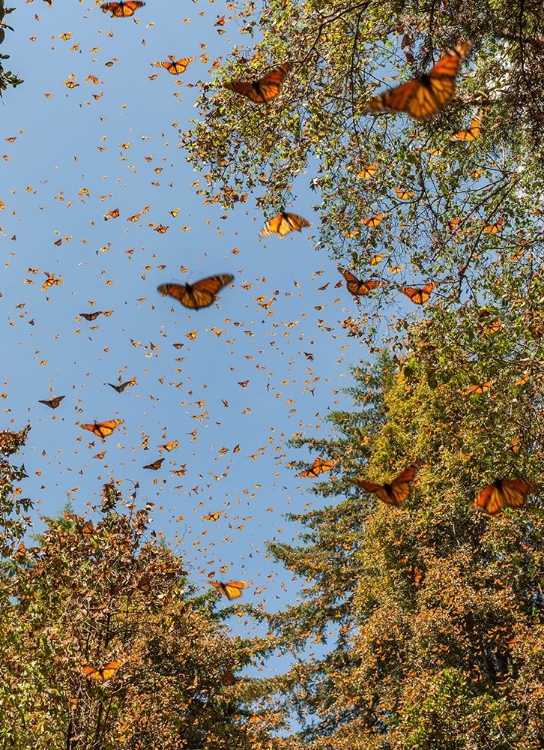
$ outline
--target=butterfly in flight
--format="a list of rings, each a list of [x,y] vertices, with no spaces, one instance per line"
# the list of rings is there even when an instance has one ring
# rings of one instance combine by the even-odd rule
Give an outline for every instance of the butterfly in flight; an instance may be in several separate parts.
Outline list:
[[[246,97],[255,103],[266,104],[276,97],[280,92],[285,75],[293,68],[292,63],[287,62],[274,69],[261,78],[257,80],[247,82],[239,81],[235,81],[225,84],[225,88],[229,89]]]
[[[39,403],[41,403],[53,409],[56,409],[59,405],[61,401],[66,397],[64,396],[57,396],[47,400],[39,400]]]
[[[314,460],[314,461],[310,469],[304,470],[297,474],[296,476],[314,478],[320,475],[320,474],[328,472],[336,465],[337,461],[335,460],[323,460],[320,456]]]
[[[436,283],[431,282],[420,288],[408,287],[399,287],[399,290],[404,294],[415,304],[421,305],[427,302],[433,289],[436,287]]]
[[[82,673],[89,678],[102,682],[111,679],[122,664],[121,660],[108,663],[103,668],[96,668],[89,665],[82,668]]]
[[[128,0],[124,1],[122,0],[119,2],[109,2],[105,3],[100,6],[103,12],[111,12],[111,17],[115,17],[119,18],[124,17],[129,17],[134,15],[135,11],[139,9],[145,5],[145,2],[138,0]]]
[[[517,508],[524,506],[527,496],[535,490],[535,486],[523,479],[499,479],[483,488],[474,503],[470,506],[471,510],[480,510],[492,516],[497,514],[506,507]]]
[[[369,294],[371,290],[386,286],[385,282],[372,279],[365,281],[359,279],[349,271],[338,265],[337,268],[340,273],[345,278],[347,290],[354,296],[360,296]]]
[[[160,458],[149,464],[143,466],[144,469],[157,470],[159,470],[161,466],[165,459],[164,458]]]
[[[248,586],[248,583],[244,581],[229,581],[224,583],[216,581],[208,580],[209,584],[220,591],[223,594],[230,600],[238,598],[242,596],[242,590]]]
[[[399,474],[391,483],[386,483],[382,485],[359,479],[356,480],[356,484],[367,491],[376,494],[377,497],[385,503],[397,507],[406,499],[409,497],[411,490],[411,483],[415,476],[417,469],[417,464],[413,464]]]
[[[116,427],[123,423],[123,420],[116,419],[107,421],[101,423],[95,422],[91,424],[81,424],[80,427],[90,431],[96,436],[104,440],[108,436],[112,434]]]
[[[172,75],[180,75],[186,71],[187,67],[196,59],[193,57],[187,57],[179,59],[176,61],[174,56],[171,56],[169,61],[163,62],[160,63],[160,66],[165,69]]]
[[[131,380],[123,382],[118,385],[109,383],[107,384],[119,393],[122,393],[127,387],[132,386],[134,385],[136,381],[134,377]]]
[[[223,511],[217,511],[215,512],[207,512],[209,513],[201,518],[204,520],[216,522],[221,516]]]
[[[429,72],[380,94],[370,100],[364,113],[386,112],[405,113],[415,119],[424,119],[434,116],[449,103],[455,92],[456,79],[461,65],[472,48],[472,44],[468,41],[460,43],[455,47],[447,51]]]
[[[470,141],[474,140],[479,137],[481,133],[480,124],[480,119],[476,118],[471,123],[468,129],[460,132],[450,137],[450,141]]]
[[[164,296],[170,296],[177,300],[185,307],[198,310],[212,305],[216,298],[216,294],[225,286],[233,282],[234,276],[230,274],[223,274],[205,278],[192,284],[161,284],[157,289]]]
[[[260,233],[261,238],[274,234],[279,235],[281,239],[292,231],[301,231],[303,227],[312,227],[311,222],[295,214],[291,213],[282,212],[267,221]]]
[[[101,315],[105,315],[109,317],[105,312],[101,311],[94,311],[96,312],[88,313],[80,313],[79,315],[84,318],[88,321],[94,321],[97,317]]]

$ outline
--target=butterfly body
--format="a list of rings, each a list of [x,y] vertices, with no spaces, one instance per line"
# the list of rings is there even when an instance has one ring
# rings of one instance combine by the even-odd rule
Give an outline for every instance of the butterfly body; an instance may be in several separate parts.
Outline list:
[[[64,396],[57,396],[47,400],[39,400],[39,403],[41,403],[53,409],[56,409],[59,405],[61,401],[66,397]]]
[[[96,668],[89,665],[82,668],[82,674],[92,679],[103,682],[112,678],[118,669],[122,665],[122,661],[113,661],[100,668]]]
[[[244,581],[235,581],[221,582],[208,580],[208,583],[212,586],[217,589],[230,600],[238,598],[242,596],[242,590],[247,587],[248,583]]]
[[[145,2],[138,0],[130,0],[122,1],[118,2],[109,2],[105,3],[100,6],[103,12],[110,12],[112,17],[122,18],[123,17],[129,17],[134,15],[135,11],[144,6]]]
[[[157,288],[159,292],[166,296],[170,296],[177,300],[184,306],[188,308],[197,310],[212,305],[216,298],[216,294],[225,286],[233,281],[234,277],[230,274],[224,274],[205,278],[192,284],[165,284],[161,285]]]
[[[431,282],[420,288],[408,287],[400,287],[399,290],[404,294],[415,304],[421,305],[428,301],[433,290],[436,286],[436,283]]]
[[[160,458],[149,464],[143,466],[144,469],[147,469],[156,471],[160,469],[162,464],[163,463],[165,459],[164,458]]]
[[[176,61],[175,58],[170,60],[166,62],[161,62],[160,64],[165,70],[172,75],[181,75],[194,60],[194,57],[185,57],[187,58],[182,58]]]
[[[295,214],[286,212],[282,212],[267,221],[260,233],[260,237],[263,238],[272,234],[277,234],[281,239],[292,231],[301,231],[303,227],[311,227],[311,222]]]
[[[80,427],[90,431],[96,436],[104,440],[108,436],[112,434],[116,427],[123,423],[123,420],[116,419],[100,423],[95,422],[91,424],[81,424]]]
[[[403,501],[409,497],[411,490],[411,483],[415,476],[418,467],[417,464],[412,464],[399,475],[390,483],[386,483],[382,485],[358,479],[356,481],[357,485],[369,492],[374,494],[385,503],[396,507],[400,506]]]
[[[498,479],[493,483],[486,486],[479,494],[477,499],[471,506],[471,510],[480,510],[492,516],[497,514],[506,507],[515,508],[524,507],[527,496],[535,489],[534,485],[523,479]]]
[[[314,460],[314,461],[310,469],[304,470],[295,476],[314,478],[320,475],[320,474],[328,472],[336,465],[337,461],[335,460],[323,460],[320,456]]]
[[[337,265],[337,269],[344,278],[346,282],[346,287],[353,296],[363,296],[369,294],[373,289],[385,287],[385,282],[373,279],[370,279],[365,281],[361,280],[349,271]]]
[[[261,78],[253,81],[235,81],[225,84],[225,88],[231,90],[244,96],[254,103],[261,104],[266,104],[277,96],[280,92],[284,77],[292,68],[292,63],[287,62],[274,69]]]
[[[443,109],[450,101],[455,93],[456,77],[462,63],[470,51],[472,46],[470,42],[461,42],[455,47],[447,51],[445,55],[438,61],[430,71],[396,87],[388,90],[372,98],[363,112],[367,113],[384,112],[405,113],[413,118],[422,120],[435,115]]]

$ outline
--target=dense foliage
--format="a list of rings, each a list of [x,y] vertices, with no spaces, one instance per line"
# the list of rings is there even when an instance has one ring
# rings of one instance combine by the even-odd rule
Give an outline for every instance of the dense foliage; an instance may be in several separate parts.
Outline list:
[[[4,565],[0,588],[4,597],[0,617],[0,650],[2,654],[2,680],[0,684],[0,747],[5,748],[114,748],[121,743],[128,748],[254,748],[267,746],[266,735],[251,719],[252,713],[242,707],[245,686],[233,673],[249,662],[253,651],[245,642],[227,637],[209,601],[193,598],[182,563],[150,530],[152,503],[139,510],[134,497],[125,502],[113,481],[104,486],[98,521],[66,511],[61,519],[46,519],[46,528],[33,547],[21,542]]]

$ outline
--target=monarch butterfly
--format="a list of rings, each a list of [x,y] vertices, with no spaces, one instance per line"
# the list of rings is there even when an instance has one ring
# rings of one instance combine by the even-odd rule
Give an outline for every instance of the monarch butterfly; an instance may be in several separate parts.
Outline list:
[[[320,456],[314,460],[314,461],[310,469],[302,471],[295,476],[314,478],[320,475],[320,474],[328,472],[336,465],[337,461],[333,460],[323,460]]]
[[[534,491],[535,487],[524,479],[498,479],[493,483],[485,487],[479,494],[475,502],[470,506],[471,510],[481,510],[490,515],[497,515],[504,507],[518,508],[524,505],[528,494]]]
[[[248,586],[248,583],[244,581],[229,581],[225,583],[216,581],[208,580],[209,584],[220,591],[230,600],[238,598],[242,596],[242,590]]]
[[[468,41],[460,43],[455,47],[447,51],[445,55],[439,60],[429,72],[396,87],[388,90],[372,98],[363,113],[370,113],[383,111],[390,112],[403,112],[415,119],[424,119],[435,115],[447,105],[454,95],[455,89],[455,80],[461,65],[472,48],[472,44]]]
[[[103,440],[108,436],[112,434],[116,427],[123,423],[123,420],[115,419],[117,420],[111,420],[100,423],[95,422],[91,424],[81,424],[80,427],[90,431],[95,435]]]
[[[160,458],[149,464],[143,466],[144,469],[156,470],[160,469],[161,466],[165,459],[164,458]]]
[[[235,81],[225,84],[226,88],[249,98],[252,102],[257,103],[266,104],[277,96],[280,92],[284,77],[293,68],[292,63],[288,62],[279,66],[268,73],[260,79],[248,82],[240,81]]]
[[[471,123],[468,129],[460,132],[450,137],[450,141],[470,141],[474,140],[479,137],[481,133],[480,126],[480,119],[476,118]]]
[[[173,450],[178,448],[180,444],[178,440],[172,440],[165,444],[160,445],[158,449],[163,449],[169,452]]]
[[[224,673],[222,677],[222,684],[226,686],[232,686],[236,684],[238,680],[233,673],[232,669],[227,669]]]
[[[167,70],[167,72],[173,75],[180,75],[186,71],[187,67],[196,59],[193,57],[188,57],[182,58],[176,61],[174,57],[171,57],[169,61],[160,63],[161,67]]]
[[[115,661],[108,663],[103,668],[96,668],[89,665],[82,668],[82,673],[86,676],[92,679],[103,682],[112,678],[118,669],[122,665],[122,661]]]
[[[357,485],[369,492],[374,493],[381,500],[387,504],[397,507],[410,495],[411,489],[410,483],[414,478],[418,467],[417,464],[413,464],[406,469],[389,484],[382,485],[358,479],[356,481]]]
[[[210,512],[201,518],[204,520],[216,522],[221,516],[222,514],[222,511],[218,511],[214,512]]]
[[[105,221],[107,221],[111,218],[118,218],[120,215],[120,210],[121,209],[117,208],[107,212],[103,217]]]
[[[372,164],[364,168],[357,174],[357,178],[367,180],[372,179],[378,168],[377,164]]]
[[[386,214],[384,213],[379,214],[372,217],[363,218],[362,223],[369,227],[373,228],[379,225]]]
[[[282,212],[267,221],[260,233],[261,238],[274,234],[279,235],[281,239],[292,231],[301,231],[302,227],[312,227],[311,222],[295,214],[291,213]]]
[[[59,277],[60,278],[55,278],[55,275],[45,271],[47,277],[42,284],[41,289],[43,291],[54,285],[59,285],[63,283],[63,279]]]
[[[129,17],[133,15],[135,11],[146,5],[142,0],[125,0],[127,1],[120,0],[120,2],[111,2],[105,3],[100,6],[103,12],[111,12],[111,17]]]
[[[192,284],[162,284],[157,288],[160,293],[170,296],[177,300],[185,307],[198,310],[212,305],[216,298],[216,294],[225,286],[233,282],[234,276],[230,274],[223,274],[205,278]]]
[[[483,394],[490,390],[493,384],[493,380],[475,384],[470,384],[466,392],[467,393],[471,393],[474,395]]]
[[[365,281],[359,279],[349,271],[338,265],[337,268],[339,272],[344,278],[346,281],[346,286],[348,290],[352,295],[357,296],[367,295],[371,290],[386,286],[385,282],[372,279]]]
[[[505,220],[504,216],[500,218],[496,223],[488,226],[485,226],[483,230],[483,234],[495,234],[500,232]]]
[[[133,378],[131,380],[123,382],[118,385],[109,383],[107,384],[119,393],[122,393],[126,388],[135,384],[137,379]]]
[[[93,321],[99,316],[102,314],[102,311],[94,311],[96,312],[88,313],[80,313],[79,315],[84,318],[88,321]]]
[[[56,409],[59,405],[61,401],[66,397],[64,396],[57,396],[47,400],[39,400],[39,403],[41,403],[53,409]]]
[[[430,282],[421,288],[405,287],[400,287],[399,290],[408,297],[415,304],[419,305],[427,302],[433,289],[436,287],[436,283]]]
[[[394,189],[397,196],[399,200],[407,200],[412,197],[414,196],[414,191],[402,189],[395,187]]]

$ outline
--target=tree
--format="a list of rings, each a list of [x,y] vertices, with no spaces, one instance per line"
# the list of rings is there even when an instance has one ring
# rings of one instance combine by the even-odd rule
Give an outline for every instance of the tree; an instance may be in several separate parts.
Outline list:
[[[296,711],[304,726],[302,746],[323,750],[420,748],[425,749],[539,748],[543,742],[544,597],[541,586],[544,563],[544,516],[537,492],[524,509],[506,511],[494,519],[468,510],[481,487],[499,476],[521,475],[537,480],[542,474],[544,451],[544,414],[541,390],[525,383],[503,393],[475,395],[465,389],[462,372],[439,384],[428,382],[432,359],[442,357],[429,341],[428,326],[412,332],[412,354],[397,364],[384,356],[379,366],[354,372],[356,384],[351,391],[359,411],[334,413],[330,418],[340,437],[330,440],[299,439],[295,442],[338,462],[329,480],[316,482],[313,493],[336,502],[292,518],[304,527],[299,545],[271,544],[272,554],[305,582],[302,602],[268,618],[272,634],[298,659],[283,681],[284,708]],[[412,496],[397,510],[358,488],[357,479],[388,481],[415,459],[422,461]]]
[[[1,61],[0,64],[0,97],[2,96],[2,92],[9,86],[15,87],[22,83],[23,81],[10,71],[5,71]],[[4,20],[4,17],[15,10],[15,8],[4,8],[4,0],[0,0],[0,44],[4,43],[5,35],[5,28],[13,31],[12,27],[7,24]],[[9,55],[0,55],[0,61],[9,59]]]
[[[321,227],[316,247],[355,267],[363,278],[379,276],[388,286],[366,301],[364,339],[373,342],[380,314],[390,318],[389,309],[399,287],[433,281],[444,305],[453,310],[485,289],[500,270],[522,262],[541,273],[544,229],[540,204],[543,193],[541,135],[544,120],[543,73],[539,63],[544,29],[540,4],[535,0],[510,3],[428,2],[363,2],[320,3],[312,2],[269,2],[257,18],[246,19],[248,6],[241,3],[239,15],[248,38],[261,37],[252,51],[234,47],[230,61],[213,64],[213,83],[204,82],[198,103],[201,117],[183,139],[193,165],[204,172],[205,184],[199,188],[205,199],[231,208],[255,191],[256,206],[272,214],[295,202],[295,184],[305,178],[319,196],[317,203]],[[385,73],[400,70],[403,79],[427,70],[443,51],[461,39],[473,40],[473,51],[460,72],[456,100],[435,118],[421,123],[401,115],[363,115],[369,96],[384,88]],[[285,60],[294,60],[293,71],[287,75],[280,95],[268,105],[253,104],[223,87],[228,80],[252,80]],[[472,140],[454,139],[476,118],[478,135]]]
[[[98,521],[66,510],[60,519],[46,519],[46,528],[35,547],[20,544],[1,583],[10,596],[4,601],[0,639],[3,662],[0,689],[0,746],[4,748],[70,748],[99,750],[120,746],[128,748],[231,748],[252,749],[272,747],[263,726],[250,720],[253,713],[243,695],[252,692],[248,681],[238,680],[233,673],[251,661],[254,647],[240,639],[227,636],[218,617],[209,608],[216,595],[194,598],[181,561],[150,529],[152,503],[138,510],[134,495],[125,502],[113,480],[104,486]]]

